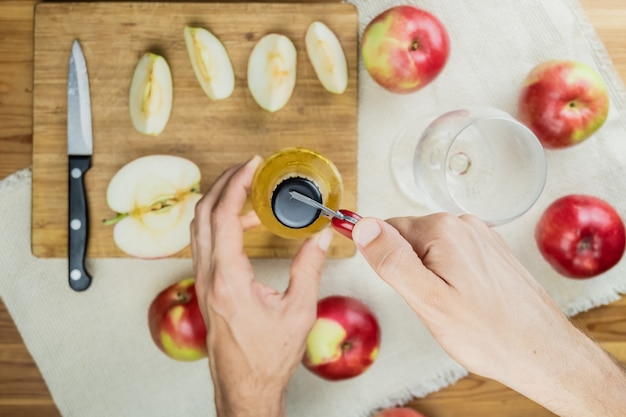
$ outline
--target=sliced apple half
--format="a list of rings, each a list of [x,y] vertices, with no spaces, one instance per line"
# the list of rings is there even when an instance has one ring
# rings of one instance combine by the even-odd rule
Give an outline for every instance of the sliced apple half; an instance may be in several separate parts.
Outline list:
[[[289,100],[295,87],[297,54],[295,46],[289,38],[283,35],[275,34],[268,34],[259,40],[253,49],[249,58],[247,75],[248,87],[254,99],[260,107],[270,112],[274,112],[284,107]]]
[[[116,212],[117,216],[104,222],[108,225],[114,224],[113,236],[115,243],[122,251],[131,256],[145,259],[160,258],[170,256],[184,249],[190,242],[189,226],[194,216],[195,206],[200,199],[199,188],[201,174],[197,165],[185,158],[166,155],[151,155],[136,159],[124,166],[114,175],[109,183],[106,194],[107,203],[111,210]]]
[[[130,88],[129,101],[129,107],[132,124],[138,132],[153,136],[159,135],[164,129],[169,119],[172,107],[173,93],[172,77],[168,63],[162,56],[148,52],[141,57],[135,69]]]
[[[348,74],[346,58],[342,47],[336,35],[323,22],[315,21],[310,24],[305,35],[305,43],[308,57],[314,68],[316,75],[325,89],[334,94],[341,94],[346,90],[348,82]]]
[[[186,26],[184,29],[184,37],[189,57],[195,74],[204,92],[213,100],[225,99],[231,95],[234,89],[235,83],[234,70],[229,56],[223,44],[214,34],[203,28]]]

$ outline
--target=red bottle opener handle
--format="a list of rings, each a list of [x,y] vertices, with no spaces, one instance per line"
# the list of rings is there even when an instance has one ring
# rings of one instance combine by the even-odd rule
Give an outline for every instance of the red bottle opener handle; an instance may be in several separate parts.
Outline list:
[[[350,239],[352,239],[352,232],[355,222],[363,218],[361,216],[355,213],[348,210],[342,210],[341,208],[338,212],[356,221],[352,222],[346,219],[332,218],[331,223],[332,227],[341,234]]]

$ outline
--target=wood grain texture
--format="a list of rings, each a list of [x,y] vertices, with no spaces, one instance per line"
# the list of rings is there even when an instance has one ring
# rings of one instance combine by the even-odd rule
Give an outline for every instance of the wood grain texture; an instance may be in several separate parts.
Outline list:
[[[31,164],[32,140],[32,82],[33,60],[32,33],[34,0],[3,0],[0,5],[0,98],[0,179]],[[5,306],[0,301],[0,417],[60,417],[59,413]],[[548,417],[554,415],[511,390],[497,383],[472,375],[447,388],[421,399],[412,401],[409,406],[426,413],[431,417],[479,417],[492,416],[515,417]],[[622,0],[580,0],[586,12],[608,50],[618,72],[626,82],[626,3]],[[626,297],[616,302],[578,315],[574,320],[577,325],[601,343],[604,348],[622,362],[626,364]]]
[[[111,178],[122,166],[141,156],[159,154],[182,156],[196,163],[202,171],[201,191],[206,190],[225,169],[257,154],[267,156],[283,148],[296,146],[313,149],[333,161],[342,175],[344,186],[342,206],[356,208],[358,15],[354,6],[346,4],[172,3],[42,3],[36,7],[34,45],[33,185],[32,249],[40,257],[67,257],[67,146],[66,127],[67,67],[72,40],[79,39],[85,55],[90,83],[94,150],[92,167],[84,177],[89,205],[90,231],[87,257],[127,257],[115,244],[111,226],[103,225],[102,220],[116,216],[106,205],[106,189]],[[247,87],[248,58],[255,44],[267,33],[279,33],[291,38],[298,52],[296,88],[285,108],[273,113],[263,110],[254,101]],[[154,138],[138,133],[131,124],[128,106],[130,80],[138,60],[147,50],[166,57],[172,72],[174,95],[171,116],[164,132]],[[210,29],[225,45],[235,69],[236,85],[233,95],[227,99],[213,102],[202,91],[193,72],[183,38],[183,28],[186,24]],[[328,93],[318,80],[306,54],[304,34],[309,24],[316,20],[323,21],[336,33],[346,53],[349,71],[348,89],[339,95]],[[262,226],[246,233],[244,245],[250,257],[293,257],[302,241],[278,238]],[[328,254],[336,258],[355,255],[352,241],[336,237]],[[192,253],[188,247],[177,257],[189,257]]]

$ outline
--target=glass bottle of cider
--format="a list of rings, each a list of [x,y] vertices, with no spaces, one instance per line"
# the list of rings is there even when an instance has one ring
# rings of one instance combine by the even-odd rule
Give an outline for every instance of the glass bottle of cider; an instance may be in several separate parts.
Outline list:
[[[296,191],[334,210],[338,209],[343,194],[343,184],[341,176],[335,165],[328,159],[315,151],[304,148],[286,148],[266,158],[257,169],[252,182],[250,199],[253,207],[263,225],[276,235],[286,238],[296,239],[307,238],[328,226],[330,222],[318,209],[311,207],[291,198],[290,191]]]

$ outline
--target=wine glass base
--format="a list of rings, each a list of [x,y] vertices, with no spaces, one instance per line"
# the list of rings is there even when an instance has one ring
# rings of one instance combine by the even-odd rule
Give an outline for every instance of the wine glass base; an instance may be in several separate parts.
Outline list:
[[[414,172],[414,160],[416,148],[419,141],[426,128],[438,117],[434,115],[428,115],[407,123],[394,140],[391,150],[390,163],[390,167],[395,184],[403,196],[411,202],[422,206],[430,211],[437,211],[436,206],[427,194],[419,188],[416,182]]]

